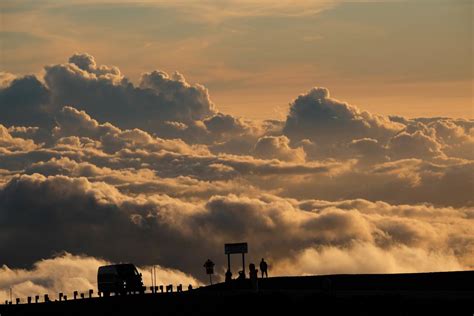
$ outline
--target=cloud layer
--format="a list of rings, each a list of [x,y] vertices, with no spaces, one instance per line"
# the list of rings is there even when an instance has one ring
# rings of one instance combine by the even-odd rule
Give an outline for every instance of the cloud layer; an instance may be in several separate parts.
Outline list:
[[[110,264],[110,262],[104,260],[91,257],[74,255],[67,253],[61,253],[50,259],[38,261],[30,270],[20,269],[11,269],[6,266],[0,267],[0,288],[5,289],[14,288],[14,295],[21,298],[25,302],[28,296],[34,297],[35,295],[39,295],[42,302],[44,294],[48,294],[51,300],[58,300],[58,294],[62,293],[72,299],[74,291],[83,292],[87,298],[89,289],[93,289],[93,295],[97,296],[97,270],[99,266]],[[166,285],[171,284],[175,285],[182,284],[185,286],[189,284],[194,286],[201,285],[197,280],[181,272],[168,269],[157,266],[155,267],[157,283]],[[151,267],[138,267],[145,285],[151,285]],[[0,294],[0,301],[3,302],[9,298],[9,293],[3,290]]]
[[[0,291],[13,286],[18,295],[92,288],[97,266],[106,262],[133,262],[144,268],[151,265],[160,265],[160,278],[167,282],[198,284],[206,279],[201,263],[211,257],[217,264],[218,279],[223,276],[225,261],[222,248],[225,242],[249,241],[251,262],[268,257],[273,275],[360,272],[404,272],[469,269],[474,265],[474,194],[474,121],[460,119],[387,117],[364,111],[355,106],[332,98],[326,88],[314,88],[291,101],[286,120],[253,121],[220,112],[204,86],[187,82],[183,75],[154,70],[144,74],[138,86],[131,82],[115,66],[99,65],[90,54],[73,54],[67,63],[46,66],[42,77],[3,74],[0,95],[0,245],[1,252]],[[50,274],[53,269],[62,272],[57,275]]]

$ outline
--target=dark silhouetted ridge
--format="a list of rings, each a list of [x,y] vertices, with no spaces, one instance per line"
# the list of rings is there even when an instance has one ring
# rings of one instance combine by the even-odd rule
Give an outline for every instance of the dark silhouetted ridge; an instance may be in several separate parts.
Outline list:
[[[0,305],[1,316],[34,315],[253,315],[295,315],[295,313],[309,315],[474,315],[474,270],[461,272],[448,272],[405,274],[371,274],[361,275],[351,274],[293,277],[277,277],[258,280],[258,290],[253,289],[250,280],[235,280],[229,283],[221,283],[188,291],[171,293],[118,296],[33,304]]]

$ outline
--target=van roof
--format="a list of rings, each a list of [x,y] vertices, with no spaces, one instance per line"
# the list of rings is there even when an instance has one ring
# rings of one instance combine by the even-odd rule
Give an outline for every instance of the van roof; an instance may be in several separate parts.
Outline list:
[[[116,273],[116,271],[122,271],[120,272],[131,271],[135,271],[136,269],[135,265],[133,264],[128,263],[126,264],[114,264],[110,265],[102,266],[99,267],[98,270],[100,273]]]
[[[135,265],[131,263],[121,263],[117,264],[105,265],[98,268],[112,267],[125,266],[131,266],[135,267]]]

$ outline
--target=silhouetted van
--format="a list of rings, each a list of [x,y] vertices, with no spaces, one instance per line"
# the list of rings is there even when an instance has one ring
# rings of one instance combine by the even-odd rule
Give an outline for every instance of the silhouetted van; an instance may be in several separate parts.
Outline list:
[[[144,291],[142,280],[142,276],[133,264],[116,264],[112,265],[104,266],[99,267],[97,277],[98,287],[98,291],[103,293],[104,296],[108,296],[112,293],[123,295],[127,293],[136,292],[143,293]]]

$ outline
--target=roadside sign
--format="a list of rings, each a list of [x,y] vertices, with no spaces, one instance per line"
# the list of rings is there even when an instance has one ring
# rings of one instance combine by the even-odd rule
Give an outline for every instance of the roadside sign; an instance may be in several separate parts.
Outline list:
[[[209,276],[211,286],[212,284],[212,276],[214,273],[214,268],[215,264],[209,259],[204,263],[204,266],[206,270],[206,274],[210,275]]]
[[[214,268],[215,264],[209,259],[205,262],[204,266],[206,270],[206,274],[209,274],[210,275],[214,273]]]
[[[245,241],[244,243],[229,243],[225,244],[225,253],[226,255],[231,254],[244,253],[248,253],[248,245]]]

